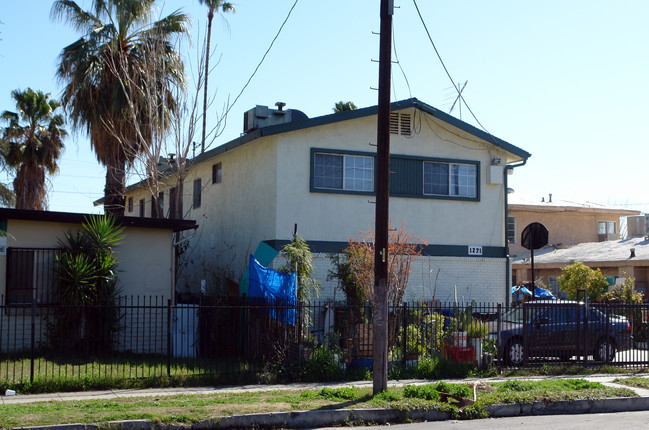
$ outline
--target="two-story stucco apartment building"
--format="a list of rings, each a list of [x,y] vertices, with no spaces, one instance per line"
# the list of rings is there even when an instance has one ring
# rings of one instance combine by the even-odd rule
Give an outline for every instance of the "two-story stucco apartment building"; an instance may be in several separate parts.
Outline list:
[[[300,234],[310,245],[315,258],[316,276],[322,284],[321,297],[344,299],[335,282],[327,280],[330,253],[342,250],[350,239],[375,227],[375,169],[377,118],[377,106],[312,118],[278,103],[278,110],[259,106],[245,113],[243,134],[238,138],[194,158],[184,186],[183,205],[185,218],[196,220],[200,227],[187,241],[189,265],[176,289],[197,293],[204,279],[208,290],[214,274],[225,273],[237,281],[245,271],[249,255],[260,247],[274,252],[291,239],[296,225]],[[480,301],[505,301],[509,275],[506,236],[507,174],[527,160],[529,153],[413,98],[391,104],[390,220],[393,226],[403,225],[407,231],[427,244],[413,267],[406,299],[428,299],[452,300],[455,286],[459,296]],[[150,215],[151,200],[146,187],[136,184],[128,188],[126,215]],[[169,203],[175,180],[171,175],[161,194],[163,202]],[[273,264],[281,264],[279,256]]]

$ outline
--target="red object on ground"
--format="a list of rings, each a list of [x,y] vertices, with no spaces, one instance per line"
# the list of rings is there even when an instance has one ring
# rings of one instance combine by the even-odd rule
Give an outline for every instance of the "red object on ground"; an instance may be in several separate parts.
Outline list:
[[[475,361],[474,351],[474,347],[459,347],[449,346],[448,349],[450,359],[456,361],[460,361],[464,362],[469,361]]]

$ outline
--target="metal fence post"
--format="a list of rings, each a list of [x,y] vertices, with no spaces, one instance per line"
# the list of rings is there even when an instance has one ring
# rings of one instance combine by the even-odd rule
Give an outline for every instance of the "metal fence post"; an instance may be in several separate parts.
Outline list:
[[[302,362],[302,320],[303,322],[302,314],[303,310],[302,305],[302,301],[298,301],[298,312],[296,324],[297,324],[298,349],[298,362],[301,366]]]
[[[30,357],[30,383],[34,383],[34,371],[35,349],[35,313],[36,303],[35,298],[32,298],[31,307],[31,334]]]
[[[496,359],[498,359],[498,374],[502,373],[503,363],[505,356],[505,352],[502,352],[502,357],[497,357],[501,352],[501,337],[502,315],[502,307],[501,303],[497,303],[497,322],[496,345]]]
[[[528,322],[529,312],[528,307],[523,304],[520,305],[523,306],[523,357],[522,366],[527,368],[529,351],[528,346],[528,342],[529,320]],[[510,353],[506,350],[506,354]]]
[[[167,312],[167,375],[170,376],[171,374],[171,359],[172,353],[171,348],[172,350],[171,316],[172,315],[171,308],[171,299],[168,299]]]
[[[402,367],[406,368],[407,352],[407,341],[408,335],[407,331],[408,327],[408,304],[403,302],[402,307],[403,317],[402,334],[403,338],[402,345]]]

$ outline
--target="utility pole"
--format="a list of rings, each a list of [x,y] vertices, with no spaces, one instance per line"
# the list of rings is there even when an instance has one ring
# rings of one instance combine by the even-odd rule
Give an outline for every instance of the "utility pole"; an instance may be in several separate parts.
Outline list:
[[[390,107],[391,49],[393,0],[381,0],[380,19],[379,83],[378,96],[377,157],[376,190],[375,241],[375,284],[373,318],[374,322],[373,341],[373,390],[374,394],[387,390],[387,373],[388,361],[387,357],[388,325],[388,250],[389,244],[388,231],[389,227],[390,133],[389,127]]]

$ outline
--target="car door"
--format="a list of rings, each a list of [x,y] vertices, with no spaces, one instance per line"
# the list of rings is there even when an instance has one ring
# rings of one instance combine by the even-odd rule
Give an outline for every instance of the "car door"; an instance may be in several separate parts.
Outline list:
[[[532,356],[541,357],[549,357],[554,356],[559,341],[558,336],[559,311],[556,306],[542,305],[537,305],[538,311],[529,324],[528,345],[530,348]]]

